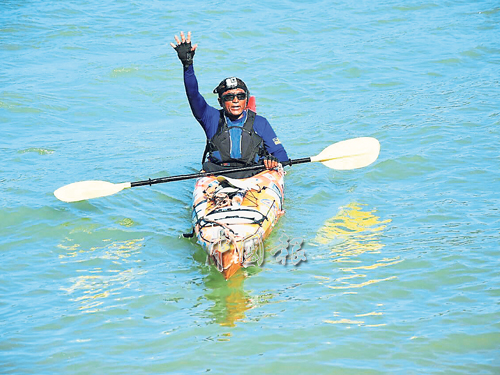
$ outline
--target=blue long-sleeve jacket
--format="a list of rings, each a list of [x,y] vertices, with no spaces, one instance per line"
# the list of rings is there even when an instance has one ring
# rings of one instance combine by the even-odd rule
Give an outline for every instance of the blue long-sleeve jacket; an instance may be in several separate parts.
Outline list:
[[[193,114],[196,119],[204,129],[207,139],[211,139],[216,134],[220,116],[219,110],[210,106],[199,92],[198,83],[194,71],[193,64],[184,69],[184,83],[188,100]],[[277,158],[281,163],[289,160],[288,156],[285,150],[268,121],[260,115],[256,115],[255,121],[253,127],[255,131],[264,141],[264,146],[268,152]]]

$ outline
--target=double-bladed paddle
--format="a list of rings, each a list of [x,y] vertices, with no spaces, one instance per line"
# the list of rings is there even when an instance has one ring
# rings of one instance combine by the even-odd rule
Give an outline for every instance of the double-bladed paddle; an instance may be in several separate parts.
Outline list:
[[[379,154],[380,149],[380,145],[377,139],[369,137],[361,137],[338,142],[331,145],[326,148],[318,155],[306,158],[290,160],[281,164],[285,166],[313,162],[320,162],[330,168],[338,170],[349,170],[368,166],[376,160]],[[74,202],[112,195],[128,188],[204,177],[209,176],[216,176],[236,172],[265,169],[264,165],[256,165],[245,167],[237,168],[216,172],[204,172],[145,180],[143,181],[120,183],[116,184],[104,181],[86,181],[76,182],[62,187],[56,190],[53,194],[60,200],[66,202]]]

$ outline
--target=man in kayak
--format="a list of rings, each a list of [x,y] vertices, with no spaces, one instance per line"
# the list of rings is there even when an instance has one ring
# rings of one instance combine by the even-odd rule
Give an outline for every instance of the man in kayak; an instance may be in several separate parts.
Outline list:
[[[235,77],[225,78],[213,91],[217,94],[222,111],[210,106],[199,92],[198,85],[193,66],[193,58],[198,45],[191,46],[191,32],[187,32],[187,39],[182,31],[179,37],[175,36],[176,44],[170,44],[176,50],[184,68],[184,83],[189,103],[194,116],[204,129],[207,139],[207,145],[202,161],[204,171],[212,172],[263,163],[267,169],[277,168],[279,162],[285,162],[289,160],[285,150],[268,121],[247,108],[249,96],[249,90],[243,81]],[[251,171],[229,174],[232,178],[245,178],[259,172]]]

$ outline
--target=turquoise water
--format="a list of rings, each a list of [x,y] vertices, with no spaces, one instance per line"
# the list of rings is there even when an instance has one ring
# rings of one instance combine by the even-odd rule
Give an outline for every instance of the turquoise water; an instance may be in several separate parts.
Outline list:
[[[35,374],[270,373],[400,374],[496,374],[500,373],[499,176],[500,106],[500,7],[498,1],[376,1],[346,2],[274,0],[256,4],[227,2],[118,1],[108,4],[92,0],[80,2],[2,1],[0,14],[0,373]],[[180,30],[191,30],[199,48],[194,61],[202,93],[216,106],[212,90],[225,76],[239,75],[257,98],[257,111],[269,119],[292,159],[314,155],[333,142],[360,136],[375,136],[383,146],[377,163],[356,171],[334,171],[316,163],[291,167],[286,178],[286,213],[267,242],[266,263],[260,268],[251,268],[226,282],[207,264],[201,247],[179,236],[190,230],[190,204],[193,180],[133,189],[108,197],[70,205],[56,200],[52,191],[67,183],[92,179],[121,182],[196,172],[204,146],[203,132],[192,117],[184,93],[180,63],[169,44]],[[303,242],[308,262],[283,266],[269,253],[280,248],[282,234]]]

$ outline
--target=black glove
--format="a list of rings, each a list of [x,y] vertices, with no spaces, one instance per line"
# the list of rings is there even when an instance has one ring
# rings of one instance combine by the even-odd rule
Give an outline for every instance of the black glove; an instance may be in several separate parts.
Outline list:
[[[190,42],[183,42],[178,45],[175,48],[178,54],[179,59],[180,59],[183,64],[184,67],[187,67],[193,64],[193,58],[195,54],[195,51],[193,50]]]
[[[263,163],[267,169],[274,169],[277,165],[278,164],[273,165],[274,163],[272,162],[279,163],[279,159],[272,155],[268,155],[263,159]]]
[[[274,161],[279,163],[279,159],[276,157],[270,154],[265,157],[264,157],[263,161],[267,161],[272,162]]]

